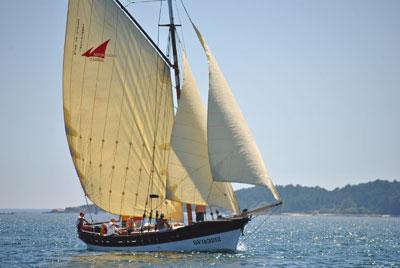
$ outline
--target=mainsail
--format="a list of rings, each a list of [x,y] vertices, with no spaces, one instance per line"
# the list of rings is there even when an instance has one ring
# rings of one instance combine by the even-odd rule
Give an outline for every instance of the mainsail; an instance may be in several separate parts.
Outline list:
[[[144,210],[156,209],[165,213],[171,219],[181,221],[183,216],[181,204],[166,200],[165,193],[169,148],[173,119],[173,102],[171,88],[170,68],[160,55],[122,9],[114,1],[102,0],[90,1],[70,0],[69,4],[64,56],[63,93],[65,126],[70,150],[76,170],[85,193],[98,207],[115,214],[141,216]],[[159,198],[149,199],[150,193]]]
[[[230,183],[220,182],[214,182],[211,175],[208,154],[206,127],[206,112],[204,107],[193,75],[184,53],[182,53],[182,61],[184,77],[183,83],[183,87],[174,123],[172,134],[171,150],[169,162],[169,169],[167,183],[167,198],[173,200],[191,204],[215,206],[224,208],[234,212],[239,212],[239,207],[234,193]]]
[[[235,182],[266,186],[270,189],[275,199],[280,201],[280,196],[269,176],[260,152],[255,142],[237,103],[212,53],[198,29],[193,25],[194,28],[207,56],[209,68],[209,85],[208,108],[207,134],[208,138],[208,149],[211,168],[212,176],[215,181]]]

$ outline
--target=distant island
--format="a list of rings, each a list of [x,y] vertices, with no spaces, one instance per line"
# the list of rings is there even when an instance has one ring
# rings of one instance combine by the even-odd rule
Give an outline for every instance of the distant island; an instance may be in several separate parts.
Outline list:
[[[296,213],[319,214],[341,214],[358,215],[362,214],[367,215],[387,215],[400,216],[400,181],[375,180],[376,181],[354,185],[348,185],[330,191],[320,187],[308,187],[297,185],[277,186],[284,204],[273,212],[277,213]],[[269,190],[263,187],[252,187],[236,191],[236,195],[241,208],[253,208],[274,202],[272,195]],[[53,209],[47,213],[79,213],[79,211],[92,212],[90,213],[105,212],[93,205],[84,205],[76,207],[68,207],[64,209]]]
[[[59,208],[53,209],[49,211],[43,212],[46,213],[79,213],[81,212],[98,214],[96,213],[102,213],[106,212],[104,211],[93,204],[88,204],[90,205],[84,205],[73,207]]]

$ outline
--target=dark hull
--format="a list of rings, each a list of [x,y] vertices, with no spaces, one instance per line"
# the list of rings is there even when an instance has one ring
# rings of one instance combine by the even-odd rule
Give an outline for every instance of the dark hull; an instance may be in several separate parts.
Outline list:
[[[249,221],[249,217],[240,217],[242,218],[225,219],[195,223],[195,224],[164,232],[147,232],[131,235],[109,236],[101,236],[96,233],[84,231],[79,231],[79,238],[88,245],[88,249],[111,251],[190,251],[194,250],[205,251],[228,251],[235,250],[240,234],[244,227]]]

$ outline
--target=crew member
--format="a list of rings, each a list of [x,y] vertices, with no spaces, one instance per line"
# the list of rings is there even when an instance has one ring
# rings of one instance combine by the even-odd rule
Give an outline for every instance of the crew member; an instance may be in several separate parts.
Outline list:
[[[128,236],[129,235],[134,232],[134,228],[136,227],[134,221],[135,220],[131,217],[129,217],[126,222],[127,232]]]
[[[100,235],[103,236],[107,234],[107,225],[104,223],[103,223],[100,228]]]
[[[205,206],[201,205],[197,205],[195,209],[196,217],[196,222],[200,222],[204,221],[204,217],[206,210]]]
[[[168,223],[167,219],[164,218],[164,214],[162,213],[161,212],[160,216],[161,217],[156,220],[156,229],[158,229],[160,231],[165,231],[169,229],[170,228],[171,228],[170,224]]]
[[[111,218],[111,220],[108,225],[107,228],[107,235],[111,235],[118,234],[119,226],[116,222],[115,218]]]
[[[217,219],[222,219],[223,217],[217,209],[216,212]]]
[[[84,225],[88,225],[90,224],[84,217],[84,212],[80,212],[80,214],[76,222],[77,229],[79,232],[82,228],[83,230]]]

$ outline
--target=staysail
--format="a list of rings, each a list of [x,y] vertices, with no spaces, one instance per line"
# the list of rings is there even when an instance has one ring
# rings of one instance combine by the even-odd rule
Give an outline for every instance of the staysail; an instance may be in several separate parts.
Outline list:
[[[183,83],[183,87],[178,107],[175,118],[172,134],[171,150],[169,162],[169,169],[167,183],[167,198],[173,200],[191,204],[215,206],[225,208],[238,214],[239,208],[234,192],[230,183],[220,182],[214,182],[211,175],[208,154],[206,127],[206,113],[193,75],[184,53],[182,53],[182,61],[184,78]]]
[[[68,17],[64,53],[63,93],[65,126],[70,150],[76,170],[85,193],[97,206],[113,214],[141,216],[145,210],[156,209],[165,213],[170,219],[182,221],[183,216],[181,204],[166,200],[165,193],[170,138],[173,121],[173,102],[171,88],[170,68],[153,46],[116,2],[105,0],[87,1],[69,0]],[[159,198],[149,198],[150,194]]]
[[[208,108],[207,134],[208,138],[208,149],[211,168],[212,176],[215,181],[235,182],[265,186],[270,189],[275,199],[280,201],[280,196],[269,176],[260,152],[255,142],[244,118],[227,82],[226,81],[212,53],[198,29],[193,25],[194,28],[207,56],[209,68],[209,85]]]

